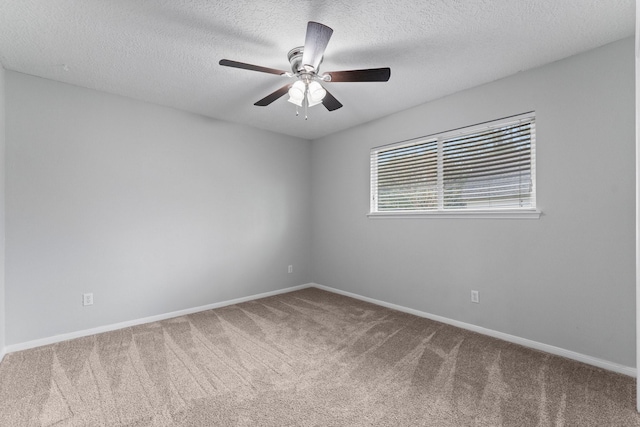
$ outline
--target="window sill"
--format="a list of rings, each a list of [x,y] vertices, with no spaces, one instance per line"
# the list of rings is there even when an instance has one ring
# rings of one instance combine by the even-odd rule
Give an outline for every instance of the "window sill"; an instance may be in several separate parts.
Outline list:
[[[539,219],[542,214],[540,210],[506,210],[500,211],[496,210],[494,211],[446,211],[424,212],[378,212],[368,213],[367,217],[371,219],[395,219],[418,218],[460,219],[462,218],[469,219]]]

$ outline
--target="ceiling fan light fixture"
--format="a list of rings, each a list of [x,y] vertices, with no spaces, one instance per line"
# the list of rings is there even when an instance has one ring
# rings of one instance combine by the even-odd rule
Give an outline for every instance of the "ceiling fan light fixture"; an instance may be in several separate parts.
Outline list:
[[[316,81],[311,81],[308,86],[308,96],[309,106],[313,106],[318,104],[322,102],[322,101],[326,95],[326,91],[321,84]]]
[[[305,96],[306,87],[303,81],[297,80],[291,87],[288,92],[289,96],[288,101],[300,107],[302,107]]]

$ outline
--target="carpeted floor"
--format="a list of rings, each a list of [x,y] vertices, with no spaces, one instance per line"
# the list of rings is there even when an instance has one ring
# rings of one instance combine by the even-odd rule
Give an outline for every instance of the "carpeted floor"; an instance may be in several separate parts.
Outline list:
[[[640,417],[635,411],[635,380],[630,378],[439,323],[312,288],[291,293],[6,355],[0,366],[0,426],[439,426],[640,426]]]

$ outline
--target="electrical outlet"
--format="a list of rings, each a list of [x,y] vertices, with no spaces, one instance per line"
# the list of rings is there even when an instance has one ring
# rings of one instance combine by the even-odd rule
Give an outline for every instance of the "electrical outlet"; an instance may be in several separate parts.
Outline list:
[[[472,290],[471,293],[471,302],[474,303],[479,303],[479,291],[475,290]]]
[[[83,306],[86,306],[93,305],[93,293],[86,293],[82,295],[83,297]]]
[[[289,265],[288,268],[288,273],[293,273],[293,265]]]

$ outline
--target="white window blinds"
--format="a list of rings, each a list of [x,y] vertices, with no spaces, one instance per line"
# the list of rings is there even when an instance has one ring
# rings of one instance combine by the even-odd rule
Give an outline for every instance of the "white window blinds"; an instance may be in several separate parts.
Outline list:
[[[375,157],[376,176],[375,181],[377,197],[377,209],[381,211],[400,210],[423,210],[436,209],[438,205],[438,145],[436,140],[432,140],[379,152]]]
[[[371,153],[371,213],[381,212],[468,211],[517,209],[535,209],[535,119],[532,113],[522,116],[440,134],[408,143],[401,143],[373,149]]]

